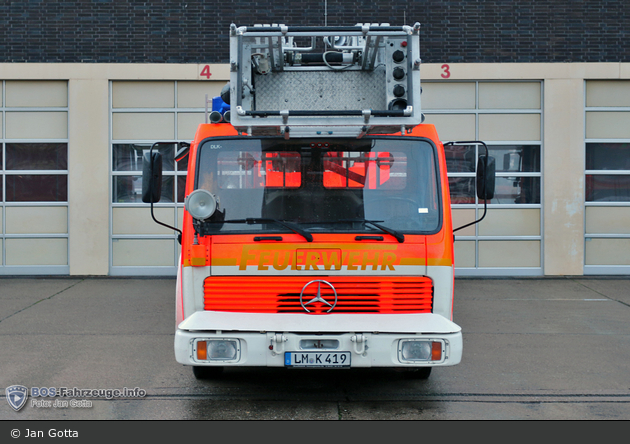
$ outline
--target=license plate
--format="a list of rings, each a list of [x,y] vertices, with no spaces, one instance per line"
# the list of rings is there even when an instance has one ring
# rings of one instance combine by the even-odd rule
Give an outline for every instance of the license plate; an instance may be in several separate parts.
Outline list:
[[[290,367],[350,367],[351,352],[285,352],[285,366]]]

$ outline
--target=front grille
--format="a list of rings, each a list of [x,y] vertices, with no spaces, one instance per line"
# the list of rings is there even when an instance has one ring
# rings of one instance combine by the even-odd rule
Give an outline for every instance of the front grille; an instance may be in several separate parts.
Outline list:
[[[322,277],[266,277],[262,276],[236,277],[211,276],[204,280],[204,309],[213,311],[264,313],[306,313],[300,302],[300,293],[306,284],[314,280],[320,280],[328,282],[334,286],[338,296],[337,304],[331,313],[432,313],[433,289],[432,280],[427,277],[369,277],[365,276],[349,277],[326,276]],[[331,308],[320,301],[306,306],[313,313],[325,313]],[[303,298],[305,304],[316,296],[317,282],[306,287]],[[330,303],[334,304],[334,294],[328,285],[321,284],[321,296]]]

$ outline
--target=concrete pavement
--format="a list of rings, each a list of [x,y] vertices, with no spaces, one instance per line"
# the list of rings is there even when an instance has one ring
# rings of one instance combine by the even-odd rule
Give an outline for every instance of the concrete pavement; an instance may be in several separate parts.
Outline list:
[[[231,369],[218,381],[197,381],[188,367],[181,366],[173,358],[174,308],[174,278],[122,278],[0,278],[0,396],[11,385],[113,389],[140,388],[148,395],[137,399],[94,399],[90,407],[54,408],[29,405],[15,413],[1,396],[0,419],[397,419],[630,419],[630,278],[456,279],[454,319],[464,330],[464,355],[461,365],[435,370],[428,381],[411,380],[398,373],[378,371],[289,371],[282,369]]]

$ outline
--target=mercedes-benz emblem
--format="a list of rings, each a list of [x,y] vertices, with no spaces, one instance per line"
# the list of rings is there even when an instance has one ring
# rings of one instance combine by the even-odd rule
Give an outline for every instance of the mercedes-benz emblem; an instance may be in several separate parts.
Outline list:
[[[320,302],[330,307],[326,312],[331,312],[335,307],[337,303],[337,292],[332,284],[324,280],[312,280],[305,285],[302,290],[300,294],[300,303],[306,312],[312,312],[305,306],[312,304],[316,302]],[[321,292],[322,283],[331,288],[334,295],[334,303],[332,304],[322,297],[322,290]],[[305,291],[307,288],[316,283],[317,287],[316,295],[306,303],[304,301]]]

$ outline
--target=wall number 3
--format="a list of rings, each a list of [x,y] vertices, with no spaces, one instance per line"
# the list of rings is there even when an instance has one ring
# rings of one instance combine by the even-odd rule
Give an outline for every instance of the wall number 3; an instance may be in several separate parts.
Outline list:
[[[440,67],[443,71],[441,75],[441,77],[445,79],[450,78],[451,74],[450,71],[450,67],[448,64],[444,64]]]

